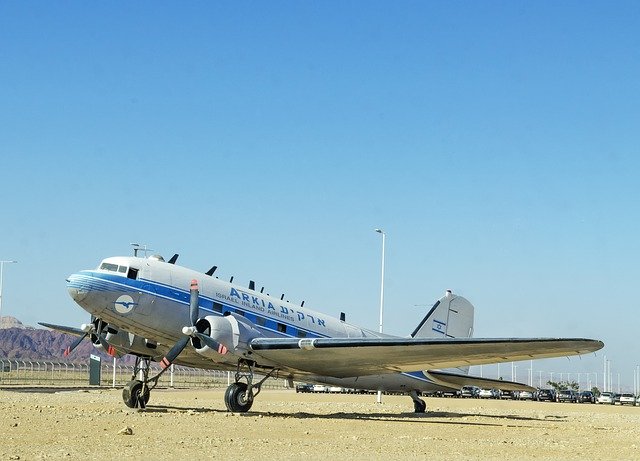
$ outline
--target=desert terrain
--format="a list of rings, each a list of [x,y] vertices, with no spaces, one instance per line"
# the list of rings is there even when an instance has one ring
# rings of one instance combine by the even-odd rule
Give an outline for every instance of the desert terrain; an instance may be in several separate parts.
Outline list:
[[[160,389],[153,390],[147,410],[134,410],[123,406],[120,389],[57,390],[53,389],[0,389],[0,460],[75,459],[322,459],[341,460],[345,459],[552,460],[640,459],[640,407],[605,406],[601,405],[442,398],[427,398],[427,414],[415,415],[409,396],[383,396],[383,404],[377,404],[373,395],[297,394],[291,390],[264,390],[256,399],[251,412],[244,414],[228,414],[223,403],[223,389],[201,390]]]

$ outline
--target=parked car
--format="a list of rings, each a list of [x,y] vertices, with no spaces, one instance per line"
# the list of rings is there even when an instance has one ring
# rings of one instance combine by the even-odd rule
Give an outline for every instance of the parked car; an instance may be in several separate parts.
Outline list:
[[[478,397],[481,398],[489,398],[496,399],[500,398],[500,394],[498,390],[496,389],[481,389],[479,392]]]
[[[565,390],[560,390],[556,395],[556,401],[559,402],[564,402],[577,403],[578,401],[578,396],[577,392],[571,389],[563,389]]]
[[[537,393],[537,400],[540,401],[549,401],[553,402],[556,401],[556,393],[554,389],[540,389]]]
[[[534,396],[532,392],[528,391],[524,390],[526,391],[520,391],[518,397],[519,400],[533,400],[534,398]]]
[[[614,403],[614,397],[612,393],[608,392],[602,392],[598,397],[596,401],[596,403],[601,404],[608,404],[613,405]]]
[[[296,385],[296,392],[299,393],[306,393],[313,392],[314,385],[312,384],[304,383],[300,383]]]
[[[595,395],[590,391],[584,391],[579,394],[578,398],[578,402],[581,403],[595,403],[596,399],[595,400]]]
[[[630,393],[624,393],[620,395],[620,405],[629,405],[634,406],[636,402],[636,399],[634,395]]]
[[[514,398],[514,394],[512,391],[502,390],[500,392],[501,395],[500,396],[501,399],[512,399]]]
[[[326,393],[328,390],[327,386],[320,384],[317,384],[313,385],[313,392],[315,392]]]
[[[480,391],[480,388],[476,386],[463,386],[460,392],[460,396],[463,398],[478,398],[478,395]]]

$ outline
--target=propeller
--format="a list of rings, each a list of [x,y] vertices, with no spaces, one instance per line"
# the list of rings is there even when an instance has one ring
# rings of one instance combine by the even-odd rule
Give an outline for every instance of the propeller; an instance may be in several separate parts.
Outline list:
[[[214,340],[209,336],[198,332],[196,326],[199,316],[199,291],[198,280],[192,279],[190,286],[190,318],[191,326],[186,326],[182,328],[183,338],[179,339],[160,362],[160,365],[162,369],[161,373],[170,366],[184,349],[191,338],[198,338],[206,345],[222,354],[227,353],[227,348],[223,345]]]
[[[102,335],[103,332],[108,330],[108,325],[101,319],[97,319],[97,324],[91,331],[90,329],[88,333],[95,332],[95,333],[91,335],[91,339],[94,344],[96,339],[99,343],[107,353],[109,356],[115,357],[117,353],[116,349],[106,341],[106,340]]]
[[[102,335],[103,331],[109,331],[108,325],[100,319],[97,319],[92,315],[91,324],[82,324],[81,329],[84,333],[71,345],[62,352],[65,357],[69,355],[79,346],[81,342],[89,336],[94,344],[99,343],[108,354],[115,357],[117,353],[116,349],[106,341],[106,340]]]
[[[74,349],[78,347],[83,340],[89,335],[89,332],[86,332],[86,333],[78,338],[71,346],[69,346],[64,350],[63,354],[66,358]]]

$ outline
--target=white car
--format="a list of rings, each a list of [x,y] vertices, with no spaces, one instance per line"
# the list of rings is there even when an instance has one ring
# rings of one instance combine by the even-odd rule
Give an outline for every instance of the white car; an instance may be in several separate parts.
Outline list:
[[[614,403],[614,397],[612,393],[608,392],[602,392],[598,397],[596,401],[597,404],[609,404],[613,405]]]
[[[520,391],[519,394],[518,399],[521,400],[533,400],[534,397],[532,392],[528,391]]]
[[[495,389],[481,389],[479,392],[478,397],[481,398],[499,398],[499,393],[497,394]]]
[[[621,394],[619,402],[620,402],[620,405],[629,405],[634,406],[636,403],[636,399],[633,394],[629,393],[624,393],[622,394]]]

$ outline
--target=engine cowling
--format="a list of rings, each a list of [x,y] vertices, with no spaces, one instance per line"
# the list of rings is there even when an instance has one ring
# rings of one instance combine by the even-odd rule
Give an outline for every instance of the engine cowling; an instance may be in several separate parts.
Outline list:
[[[261,332],[256,329],[253,324],[242,317],[232,313],[222,317],[218,316],[207,316],[198,320],[195,325],[197,331],[210,337],[223,346],[217,350],[212,349],[206,345],[196,337],[192,339],[192,344],[198,353],[215,361],[221,361],[225,355],[230,354],[241,357],[245,357],[250,353],[249,342],[255,338],[264,336]]]

